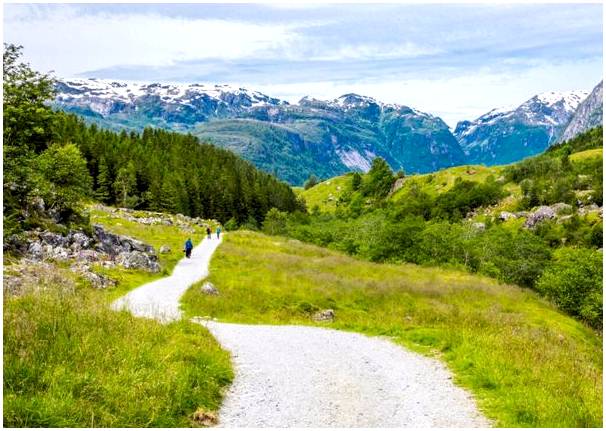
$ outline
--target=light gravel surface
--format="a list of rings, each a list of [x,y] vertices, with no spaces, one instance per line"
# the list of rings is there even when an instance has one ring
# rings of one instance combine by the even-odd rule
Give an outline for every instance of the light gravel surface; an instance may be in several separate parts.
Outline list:
[[[116,310],[128,309],[135,316],[155,319],[165,323],[180,319],[181,313],[179,305],[181,297],[192,284],[208,276],[208,266],[212,255],[222,240],[214,237],[211,239],[206,239],[193,249],[190,259],[184,258],[178,262],[170,276],[151,282],[133,290],[113,303],[112,308]]]
[[[219,426],[230,427],[487,427],[491,424],[478,411],[472,398],[467,392],[453,384],[449,371],[439,361],[410,352],[386,339],[316,327],[227,324],[195,318],[191,320],[205,325],[223,346],[232,353],[236,376],[219,413]],[[137,316],[156,319],[164,323],[180,319],[179,301],[189,286],[207,276],[209,260],[221,241],[214,239],[204,241],[193,250],[191,259],[183,259],[176,266],[171,276],[143,285],[111,304],[115,310],[127,309]]]
[[[487,427],[491,424],[479,413],[472,398],[467,392],[453,384],[451,375],[441,362],[406,350],[385,339],[329,329],[301,326],[240,325],[197,320],[207,327],[223,346],[232,353],[236,376],[219,413],[220,426],[229,427]]]

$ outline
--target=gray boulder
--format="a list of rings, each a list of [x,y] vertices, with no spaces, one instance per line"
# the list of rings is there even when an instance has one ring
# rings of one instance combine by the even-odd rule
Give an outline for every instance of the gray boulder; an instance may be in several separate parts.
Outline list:
[[[60,246],[66,246],[68,243],[68,238],[58,234],[48,231],[43,231],[39,236],[40,240],[44,243],[55,247]]]
[[[330,309],[325,309],[327,310],[322,310],[315,313],[312,317],[313,320],[318,322],[325,321],[333,321],[335,317],[335,315],[334,310]]]
[[[546,206],[540,206],[537,210],[530,214],[528,216],[524,225],[525,227],[530,228],[534,227],[538,223],[547,220],[555,218],[556,214],[554,210],[550,207]]]
[[[41,242],[37,241],[31,242],[28,248],[27,253],[31,259],[36,260],[42,260],[44,252],[43,246]]]
[[[551,209],[557,214],[569,214],[571,213],[573,209],[571,205],[565,203],[559,202],[561,203],[556,203],[550,206]]]
[[[476,222],[472,223],[472,228],[478,231],[485,231],[486,227],[485,223],[481,222]]]
[[[517,217],[517,215],[513,213],[505,211],[501,211],[499,215],[499,220],[504,221],[506,221],[512,219],[516,219]]]
[[[141,269],[147,270],[151,272],[159,272],[160,268],[159,264],[152,258],[155,256],[150,256],[142,252],[138,251],[133,251],[131,252],[123,252],[119,254],[116,258],[116,263],[121,266],[128,269],[132,268]]]
[[[218,295],[219,293],[218,289],[211,283],[209,282],[205,282],[201,287],[201,292],[208,295]]]
[[[171,248],[167,245],[162,245],[159,250],[160,253],[163,254],[169,253],[171,250]]]

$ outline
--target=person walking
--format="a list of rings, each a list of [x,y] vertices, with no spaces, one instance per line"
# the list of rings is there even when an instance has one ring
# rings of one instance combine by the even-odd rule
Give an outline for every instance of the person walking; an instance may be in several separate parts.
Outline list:
[[[220,237],[221,231],[221,226],[217,226],[216,231],[217,239],[221,238]]]
[[[191,258],[191,253],[193,248],[193,244],[190,237],[189,237],[185,243],[185,252],[186,258]]]
[[[210,226],[207,226],[206,231],[208,240],[209,239],[211,239],[211,236],[212,232]]]

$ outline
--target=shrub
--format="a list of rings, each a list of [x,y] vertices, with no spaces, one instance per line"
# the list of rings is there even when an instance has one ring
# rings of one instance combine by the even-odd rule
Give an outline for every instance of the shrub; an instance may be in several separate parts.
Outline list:
[[[602,254],[594,250],[578,248],[561,248],[555,252],[553,261],[540,278],[537,284],[537,289],[553,301],[562,309],[573,315],[578,316],[594,327],[602,327],[602,283],[603,279],[602,264]]]
[[[268,212],[263,223],[263,230],[267,233],[271,235],[279,235],[285,233],[288,217],[287,213],[280,211],[275,208],[271,208]]]

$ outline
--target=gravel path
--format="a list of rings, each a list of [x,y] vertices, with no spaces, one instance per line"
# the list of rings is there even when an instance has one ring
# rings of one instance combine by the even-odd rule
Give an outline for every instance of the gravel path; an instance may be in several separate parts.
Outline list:
[[[232,352],[236,376],[219,413],[220,426],[229,427],[487,427],[491,424],[477,411],[474,401],[469,394],[452,383],[451,375],[441,362],[408,351],[385,339],[318,327],[227,324],[193,318],[195,322],[205,325],[224,347]],[[207,277],[209,260],[221,241],[214,239],[204,241],[193,250],[191,259],[182,259],[176,266],[171,276],[141,286],[113,303],[112,309],[129,309],[134,315],[168,322],[182,318],[179,306],[180,298],[192,283]]]
[[[313,327],[227,324],[210,321],[198,321],[206,326],[225,348],[231,351],[236,371],[236,377],[219,413],[220,426],[227,427],[487,427],[491,424],[478,412],[471,396],[452,383],[449,371],[438,361],[408,351],[385,339],[329,329]]]
[[[208,276],[208,267],[212,254],[221,242],[214,237],[210,240],[206,239],[193,249],[191,259],[184,258],[178,262],[170,276],[151,282],[133,290],[113,303],[112,308],[116,310],[126,309],[136,316],[156,319],[164,323],[180,319],[181,313],[179,306],[180,298],[193,283]]]

